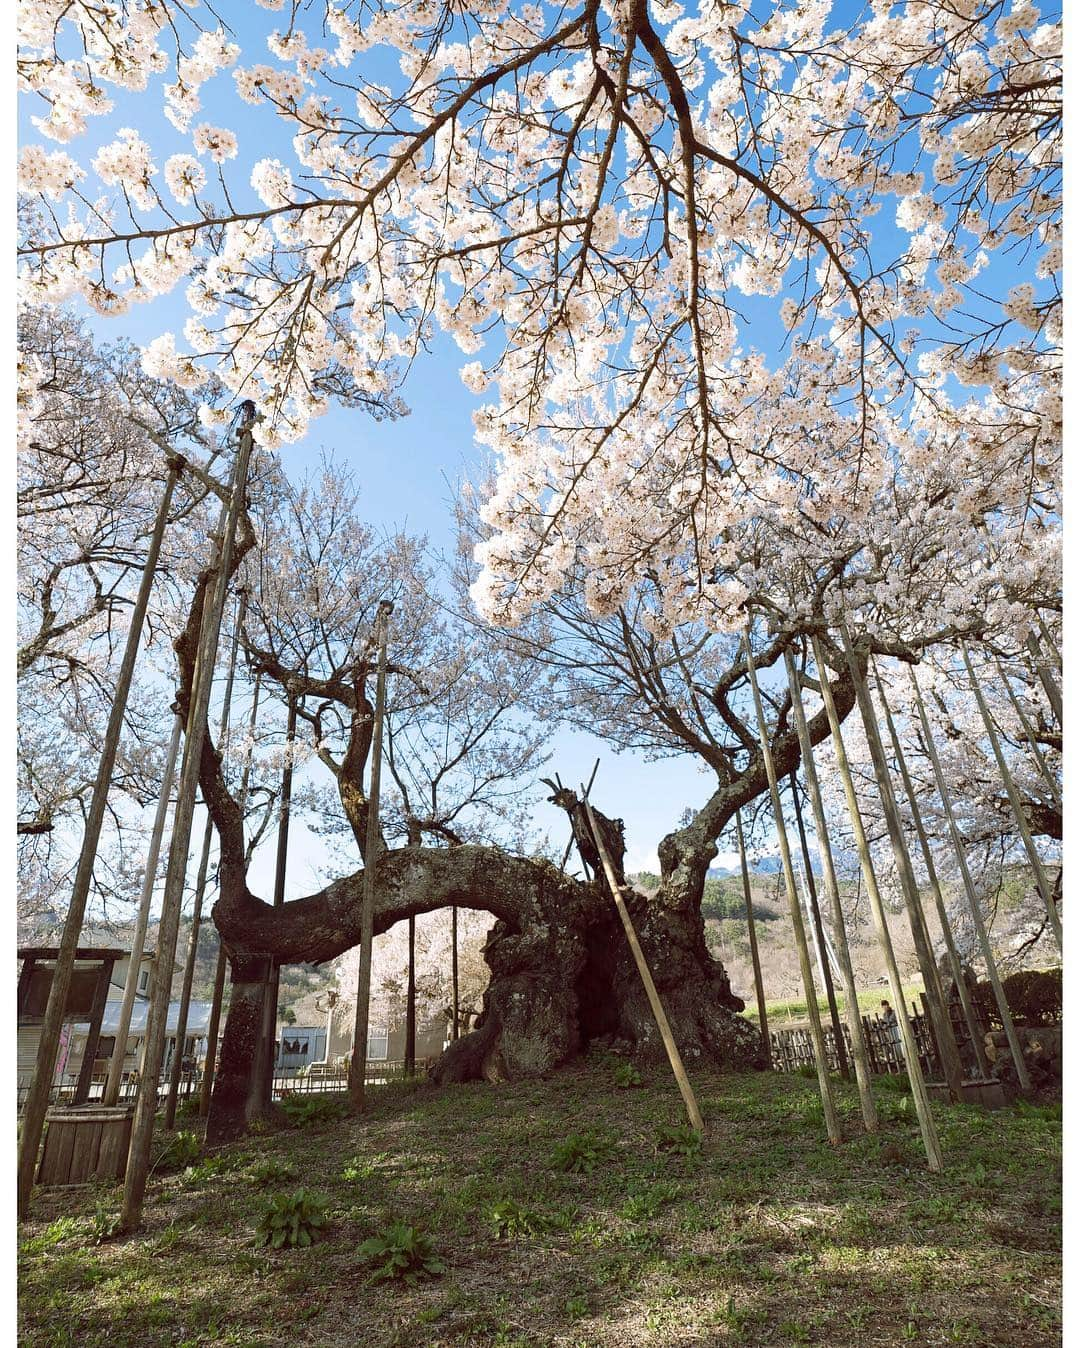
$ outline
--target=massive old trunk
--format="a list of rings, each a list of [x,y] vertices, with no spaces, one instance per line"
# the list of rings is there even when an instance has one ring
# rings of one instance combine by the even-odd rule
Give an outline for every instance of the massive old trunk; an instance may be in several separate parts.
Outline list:
[[[437,1081],[502,1080],[544,1074],[578,1053],[594,1038],[613,1035],[642,1059],[660,1058],[663,1048],[610,896],[601,886],[570,880],[547,862],[513,857],[493,848],[465,846],[442,849],[410,848],[382,853],[377,865],[376,934],[406,917],[455,904],[487,910],[498,917],[484,952],[492,974],[477,1027],[450,1046],[434,1070]],[[354,946],[358,938],[362,886],[359,874],[336,882],[317,894],[274,909],[251,895],[235,873],[230,893],[224,890],[213,915],[233,963],[233,988],[208,1128],[212,1141],[235,1136],[246,1126],[249,1082],[267,957],[288,961],[325,961]],[[731,991],[724,968],[707,951],[699,904],[707,860],[688,885],[685,868],[675,867],[656,896],[629,895],[629,905],[677,1040],[688,1064],[703,1058],[724,1068],[746,1068],[758,1064],[759,1038],[738,1014],[744,1002]]]
[[[408,917],[453,905],[487,910],[498,919],[484,952],[492,974],[477,1027],[448,1049],[434,1070],[438,1081],[511,1079],[542,1074],[571,1058],[593,1039],[611,1035],[641,1059],[660,1059],[663,1047],[611,898],[602,881],[586,884],[567,878],[549,863],[479,846],[410,847],[382,852],[375,864],[375,934]],[[233,992],[208,1127],[211,1140],[234,1136],[246,1127],[250,1076],[266,961],[324,963],[359,943],[362,871],[332,883],[322,891],[274,909],[251,894],[246,885],[240,812],[223,784],[216,749],[204,749],[202,788],[221,838],[220,897],[212,914],[233,963]],[[756,798],[767,786],[760,754],[715,792],[690,825],[668,836],[659,846],[662,886],[650,898],[629,891],[628,904],[679,1047],[689,1067],[702,1059],[722,1068],[743,1069],[760,1065],[760,1037],[739,1014],[745,1003],[731,991],[725,970],[707,949],[700,910],[704,881],[720,835],[737,808]],[[789,772],[799,759],[796,734],[783,725],[772,745],[779,772]],[[845,715],[853,700],[851,686],[837,679],[836,700]],[[825,734],[823,713],[810,724],[815,742]]]

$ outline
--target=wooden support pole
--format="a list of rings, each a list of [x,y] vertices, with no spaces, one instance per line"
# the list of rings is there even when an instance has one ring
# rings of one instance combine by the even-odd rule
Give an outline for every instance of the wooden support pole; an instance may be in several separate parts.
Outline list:
[[[254,1100],[252,1113],[257,1115],[268,1110],[272,1101],[280,971],[275,961],[268,973],[264,996],[262,1029],[258,1070],[253,1075]],[[273,898],[273,908],[279,908],[283,905],[287,872],[288,836],[291,813],[291,798],[293,774],[292,756],[297,724],[297,699],[290,693],[288,700],[286,735],[286,755],[281,780]]]
[[[459,984],[458,949],[458,909],[456,905],[451,908],[452,948],[452,1040],[458,1040],[460,1031]]]
[[[838,1067],[841,1079],[850,1080],[850,1072],[833,979],[829,961],[824,929],[818,896],[798,792],[797,775],[793,769],[789,777],[789,781],[798,831],[812,922],[823,984],[825,988],[836,1049]],[[786,650],[784,654],[790,658],[790,652]]]
[[[657,990],[620,889],[611,858],[608,852],[583,788],[583,802],[591,833],[599,854],[606,878],[629,944],[674,1075],[684,1102],[692,1127],[704,1136],[705,1125]]]
[[[849,673],[854,682],[857,701],[864,727],[874,773],[900,881],[900,886],[928,1001],[930,1020],[949,1094],[957,1102],[963,1098],[963,1073],[952,1023],[948,1013],[919,893],[879,732],[876,713],[845,622],[840,618],[839,631]]]
[[[1021,725],[1044,782],[1057,809],[1062,809],[1062,797],[1060,787],[1051,771],[1036,737],[1034,729],[1021,704],[1012,686],[1010,678],[999,660],[994,656],[994,664],[1002,684]]]
[[[884,957],[893,1001],[898,1010],[898,1023],[904,1048],[914,1104],[929,1170],[940,1171],[943,1165],[941,1149],[920,1063],[914,1034],[904,1010],[904,990],[871,857],[824,659],[819,639],[814,635],[812,643],[819,685],[828,720],[862,873],[880,946]]]
[[[209,865],[209,859],[213,835],[213,825],[208,813],[205,825],[192,909],[192,924],[185,963],[175,1036],[175,1050],[171,1060],[164,1116],[164,1127],[169,1130],[175,1127],[176,1110],[183,1065],[184,1050],[201,919],[202,908]]]
[[[404,1071],[406,1076],[413,1076],[415,1071],[416,1011],[415,935],[415,916],[410,914],[408,921],[408,961],[406,1007],[406,1033],[404,1051]]]
[[[736,810],[736,834],[739,853],[742,882],[747,918],[748,932],[762,1045],[771,1066],[771,1050],[762,973],[753,909],[750,877],[741,818],[741,810]]]
[[[168,459],[168,472],[146,557],[111,706],[82,841],[80,854],[40,1034],[34,1072],[23,1114],[18,1166],[18,1216],[27,1216],[41,1137],[47,1110],[76,951],[82,929],[128,697],[172,497],[184,460],[178,456]]]
[[[213,825],[208,811],[206,820],[192,912],[192,923],[177,1018],[176,1041],[177,1048],[171,1066],[164,1125],[167,1130],[174,1127],[183,1062],[195,965],[201,929],[201,922],[213,832]],[[241,628],[246,612],[247,591],[241,590],[238,598],[219,728],[219,748],[223,756],[229,729],[230,711]]]
[[[980,1075],[986,1080],[989,1076],[989,1070],[978,1022],[963,973],[928,837],[926,833],[913,782],[910,775],[900,739],[885,692],[884,686],[875,662],[873,666],[876,685],[893,749],[908,800],[913,823],[916,831],[945,944],[951,973],[958,992]]]
[[[1059,673],[1063,668],[1060,649],[1051,631],[1042,616],[1041,612],[1036,611],[1036,622],[1046,650],[1050,655]]]
[[[218,954],[207,1036],[206,1055],[203,1079],[200,1094],[199,1117],[206,1118],[209,1114],[216,1068],[216,1057],[227,967],[227,953],[221,944]],[[248,729],[248,736],[238,796],[238,808],[242,821],[245,813],[252,761],[261,685],[261,675],[257,674],[254,682],[253,697]],[[242,592],[242,599],[246,606],[246,592]],[[238,617],[238,625],[243,622]]]
[[[171,796],[182,725],[181,717],[176,713],[174,720],[147,857],[119,1017],[119,1021],[102,1104],[112,1107],[116,1105],[119,1098],[132,1014],[137,993],[151,902],[157,871],[160,848]]]
[[[957,825],[951,799],[927,715],[914,667],[908,667],[927,754],[931,763],[939,796],[945,813],[965,893],[987,971],[1022,1091],[1026,1094],[1031,1092],[1032,1084],[1015,1029],[1010,1009],[1000,979],[981,908],[967,862],[964,844]]]
[[[199,636],[171,842],[158,931],[158,944],[145,1037],[144,1060],[131,1135],[121,1216],[122,1228],[130,1233],[139,1227],[148,1174],[155,1114],[158,1106],[158,1085],[165,1045],[167,1017],[181,907],[208,710],[223,613],[231,571],[237,524],[246,493],[247,473],[253,443],[254,403],[242,403],[242,420],[228,503],[222,509],[217,562],[212,592],[207,594]]]
[[[778,781],[747,627],[743,632],[742,638],[758,725],[760,746],[768,780],[774,818],[781,855],[782,866],[810,1025],[819,1087],[829,1142],[835,1145],[842,1141],[842,1132],[833,1097],[820,1014],[810,961],[808,945],[796,885],[795,875],[784,821]]]
[[[362,895],[360,952],[354,1024],[353,1048],[348,1077],[348,1086],[352,1107],[357,1112],[364,1110],[375,895],[375,871],[381,844],[379,825],[379,796],[385,699],[387,640],[388,621],[394,607],[390,600],[381,600],[376,621],[378,654],[376,695],[371,753],[371,766]]]
[[[804,775],[814,817],[822,868],[822,877],[832,919],[837,956],[844,984],[846,1021],[849,1029],[855,1073],[864,1125],[867,1132],[876,1132],[880,1126],[871,1086],[872,1073],[868,1058],[840,895],[828,833],[828,829],[798,675],[790,648],[785,648],[784,656],[792,704],[793,717],[799,741]]]
[[[1025,811],[1004,753],[992,718],[970,659],[966,643],[961,641],[961,651],[970,682],[998,768],[1003,780],[1017,826],[1034,873],[1037,887],[1046,909],[1059,949],[1063,948],[1062,926],[1050,884],[1032,835]]]
[[[204,1119],[208,1117],[213,1087],[216,1053],[228,960],[224,946],[219,944],[211,1002],[211,1009],[208,1024],[204,1066],[199,1098],[199,1116]]]
[[[1025,643],[1034,663],[1035,670],[1046,693],[1048,700],[1060,727],[1063,727],[1063,708],[1061,692],[1049,662],[1047,661],[1033,632],[1029,632]]]

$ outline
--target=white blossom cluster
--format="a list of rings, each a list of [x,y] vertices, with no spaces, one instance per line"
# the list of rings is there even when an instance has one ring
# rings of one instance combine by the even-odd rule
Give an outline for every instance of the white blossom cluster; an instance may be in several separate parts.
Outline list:
[[[486,505],[474,600],[485,617],[513,625],[582,573],[590,612],[611,614],[648,579],[658,636],[694,618],[721,632],[742,626],[747,603],[780,613],[818,576],[858,576],[842,599],[873,623],[955,626],[977,603],[1001,623],[1015,623],[1037,561],[1029,517],[1054,518],[1060,441],[1060,22],[1027,0],[876,0],[845,30],[825,0],[763,10],[710,0],[696,9],[593,0],[574,7],[486,0],[462,16],[437,0],[404,0],[353,11],[326,2],[267,35],[267,60],[246,61],[221,31],[202,32],[162,90],[174,126],[189,128],[205,81],[230,68],[236,94],[289,132],[250,171],[253,212],[213,198],[200,158],[222,165],[238,153],[233,132],[197,125],[190,154],[170,156],[163,178],[185,219],[163,218],[152,149],[131,131],[82,164],[27,150],[20,167],[24,189],[68,201],[69,216],[24,259],[25,290],[38,303],[77,295],[107,314],[185,283],[192,312],[182,353],[169,333],[147,348],[149,371],[194,388],[207,368],[266,413],[258,434],[267,446],[298,439],[334,396],[384,396],[441,326],[467,356],[465,386],[488,400],[475,412],[476,439],[494,454],[499,473]],[[164,3],[111,11],[110,47],[83,33],[90,70],[132,90],[163,74]],[[84,125],[90,93],[51,49],[48,25],[26,17],[27,88],[53,101],[46,134],[69,141]],[[79,211],[73,185],[89,166],[125,203]],[[395,56],[401,79],[375,84],[366,55]],[[130,253],[119,237],[133,229],[146,245]],[[978,565],[986,530],[997,543]],[[113,49],[132,66],[121,80]]]

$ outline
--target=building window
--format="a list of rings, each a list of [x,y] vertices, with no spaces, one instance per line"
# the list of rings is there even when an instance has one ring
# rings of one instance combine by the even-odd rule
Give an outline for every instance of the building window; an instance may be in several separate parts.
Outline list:
[[[367,1056],[369,1060],[386,1060],[388,1056],[388,1048],[389,1034],[387,1028],[369,1030]]]
[[[147,991],[149,980],[149,971],[144,969],[140,972],[138,980],[138,991],[143,994]]]

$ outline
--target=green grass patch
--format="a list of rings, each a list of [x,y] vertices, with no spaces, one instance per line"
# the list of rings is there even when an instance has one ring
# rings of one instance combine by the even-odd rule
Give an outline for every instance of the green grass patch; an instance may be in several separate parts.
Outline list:
[[[369,1348],[617,1348],[813,1344],[842,1348],[963,1343],[992,1348],[1034,1348],[1060,1339],[1060,1110],[1026,1107],[987,1113],[971,1106],[934,1106],[947,1169],[934,1176],[924,1166],[916,1120],[895,1092],[877,1091],[879,1102],[896,1104],[875,1138],[862,1133],[854,1087],[836,1085],[845,1141],[827,1146],[815,1081],[769,1074],[719,1075],[689,1067],[707,1127],[699,1146],[690,1135],[677,1089],[658,1068],[635,1089],[613,1089],[610,1065],[585,1062],[541,1082],[372,1091],[367,1114],[282,1129],[204,1155],[193,1168],[153,1174],[141,1232],[95,1245],[98,1215],[119,1211],[119,1186],[36,1192],[31,1218],[20,1230],[20,1335],[26,1344],[87,1348],[328,1348],[357,1343]],[[299,1184],[326,1197],[309,1232],[318,1243],[264,1244],[259,1222],[274,1195],[294,1193]]]

